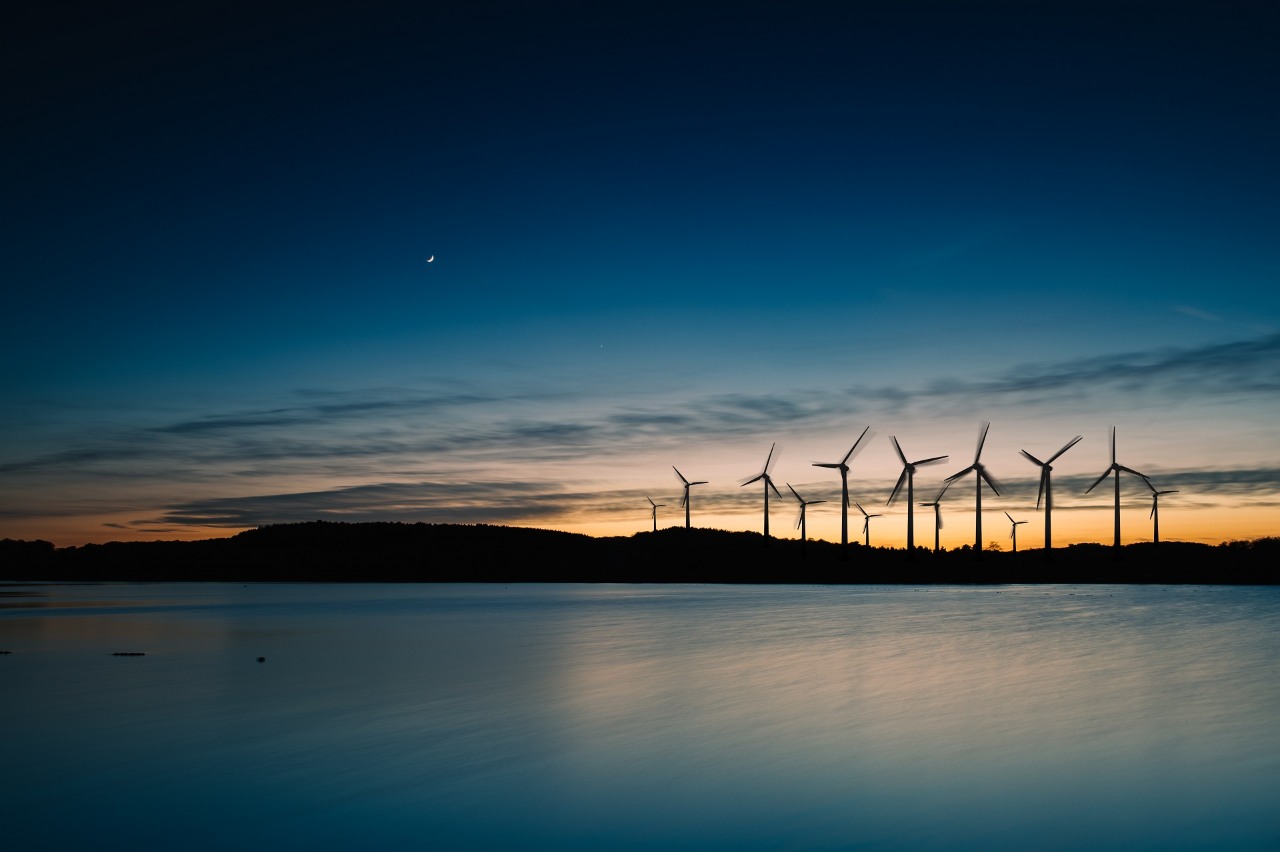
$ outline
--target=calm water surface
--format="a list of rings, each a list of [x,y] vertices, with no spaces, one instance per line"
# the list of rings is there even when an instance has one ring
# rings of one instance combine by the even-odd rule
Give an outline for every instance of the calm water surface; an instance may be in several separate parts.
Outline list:
[[[5,755],[0,773],[0,819],[8,849],[193,849],[504,848],[961,849],[965,848],[1280,849],[1280,589],[1204,587],[829,587],[125,584],[0,585],[0,706]]]

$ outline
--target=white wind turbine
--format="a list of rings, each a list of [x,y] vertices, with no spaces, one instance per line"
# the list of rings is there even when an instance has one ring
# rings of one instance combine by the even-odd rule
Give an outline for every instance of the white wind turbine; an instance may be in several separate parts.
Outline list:
[[[769,539],[769,492],[771,488],[781,499],[781,494],[773,483],[769,473],[769,468],[774,450],[776,446],[776,441],[771,447],[762,472],[756,476],[743,483],[741,487],[763,480],[764,484],[764,510],[763,533],[765,539]]]
[[[1160,496],[1173,493],[1178,493],[1177,489],[1171,490],[1157,491],[1144,476],[1144,481],[1148,486],[1152,493],[1152,508],[1149,517],[1154,521],[1153,532],[1153,544],[1159,545],[1159,528],[1158,501]]]
[[[1025,450],[1019,450],[1026,458],[1041,468],[1040,486],[1037,502],[1038,511],[1043,499],[1045,515],[1045,557],[1050,556],[1052,548],[1052,534],[1051,517],[1052,503],[1051,480],[1052,463],[1083,438],[1077,435],[1072,439],[1057,452],[1043,462],[1033,456]]]
[[[653,527],[653,531],[657,532],[657,519],[656,521],[657,514],[656,509],[665,506],[665,504],[656,504],[651,498],[647,497],[646,498],[652,507]]]
[[[1011,523],[1012,552],[1017,553],[1016,526],[1028,523],[1028,521],[1017,521],[1013,519],[1009,513],[1005,512],[1006,516]]]
[[[801,532],[801,554],[804,555],[807,547],[807,536],[806,511],[808,506],[828,502],[824,500],[805,501],[788,482],[786,485],[800,505],[800,513],[797,525]]]
[[[849,451],[841,461],[832,463],[813,463],[814,466],[839,470],[842,484],[841,542],[840,559],[848,559],[848,525],[847,521],[848,509],[850,504],[848,490],[847,477],[849,470],[848,462],[870,431],[869,425],[859,437]]]
[[[880,514],[868,514],[855,500],[854,504],[864,516],[864,522],[863,531],[865,538],[865,546],[869,547],[869,522],[871,518],[883,516]]]
[[[934,553],[940,553],[940,530],[943,524],[940,514],[940,502],[951,482],[944,482],[943,486],[933,501],[920,504],[925,507],[933,507],[935,516],[935,538]]]
[[[684,484],[684,490],[681,505],[685,510],[686,529],[690,529],[690,491],[691,487],[699,484],[707,484],[707,481],[697,481],[689,482],[673,465],[673,469]]]
[[[1144,475],[1130,468],[1120,465],[1116,461],[1116,431],[1114,425],[1111,430],[1111,463],[1104,473],[1085,491],[1086,495],[1110,475],[1114,474],[1115,478],[1114,491],[1114,546],[1116,552],[1120,553],[1121,543],[1120,500],[1120,472],[1126,472],[1146,480]]]
[[[891,440],[898,455],[903,465],[903,470],[886,504],[888,506],[894,503],[902,487],[904,479],[907,485],[907,503],[908,507],[907,530],[907,548],[908,558],[912,558],[914,554],[914,501],[913,480],[914,474],[919,466],[944,461],[948,456],[933,457],[913,462],[909,462],[905,456],[896,437],[891,436]]]
[[[994,493],[999,496],[998,488],[980,461],[981,454],[990,424],[985,421],[981,426],[975,457],[973,464],[961,471],[947,478],[947,482],[952,482],[966,475],[970,472],[975,472],[976,496],[975,527],[975,556],[980,557],[982,549],[982,515],[981,504],[982,484],[984,480]]]

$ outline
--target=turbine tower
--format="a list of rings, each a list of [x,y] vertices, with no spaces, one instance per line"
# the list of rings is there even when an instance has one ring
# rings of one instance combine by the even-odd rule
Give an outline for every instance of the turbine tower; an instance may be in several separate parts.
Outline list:
[[[982,484],[984,479],[994,493],[999,496],[998,488],[980,461],[981,454],[989,428],[989,422],[984,422],[981,426],[973,464],[961,471],[947,478],[947,482],[952,482],[966,475],[971,471],[975,473],[976,495],[975,534],[975,557],[980,557],[982,549],[982,517],[981,502]]]
[[[932,502],[922,503],[922,506],[934,508],[935,520],[935,538],[934,553],[937,554],[940,550],[940,530],[943,524],[940,514],[940,502],[951,482],[945,482],[941,490]]]
[[[863,531],[865,538],[865,545],[869,548],[869,522],[871,518],[883,516],[879,514],[868,514],[855,500],[854,504],[864,516],[864,524]]]
[[[650,497],[646,497],[652,508],[653,524],[653,531],[657,532],[656,509],[665,506],[665,504],[655,504]]]
[[[673,465],[673,469],[684,484],[684,490],[681,505],[685,510],[686,529],[690,529],[690,488],[695,485],[702,484],[707,484],[707,481],[699,481],[689,482]]]
[[[828,502],[824,500],[805,501],[788,482],[786,485],[800,505],[800,514],[797,526],[801,531],[801,556],[805,555],[807,544],[806,510],[808,505],[814,505]]]
[[[1095,482],[1085,491],[1086,495],[1111,474],[1115,474],[1114,493],[1114,548],[1117,555],[1121,549],[1120,494],[1120,475],[1122,471],[1139,477],[1146,480],[1144,475],[1130,468],[1120,465],[1116,461],[1116,431],[1114,425],[1111,430],[1111,464]]]
[[[907,550],[908,558],[914,558],[914,502],[913,479],[917,467],[945,460],[949,456],[933,457],[913,462],[907,460],[896,437],[891,436],[891,440],[898,455],[903,465],[903,470],[885,506],[891,506],[895,501],[905,480],[907,485],[907,503],[908,507],[907,530]]]
[[[1028,523],[1028,521],[1016,521],[1005,511],[1006,516],[1012,524],[1011,530],[1012,548],[1013,553],[1017,553],[1016,526]]]
[[[1153,543],[1157,546],[1159,543],[1158,498],[1163,495],[1174,493],[1178,493],[1178,490],[1169,490],[1159,491],[1154,488],[1149,481],[1144,476],[1144,481],[1148,486],[1152,493],[1152,508],[1149,518],[1154,520],[1153,537]]]
[[[764,510],[763,533],[765,539],[769,539],[769,516],[768,512],[769,502],[769,492],[771,488],[781,499],[781,494],[774,484],[768,472],[773,452],[776,446],[776,441],[771,447],[762,472],[756,476],[743,483],[741,487],[763,480],[764,484]]]
[[[1045,558],[1049,557],[1052,549],[1051,514],[1052,506],[1051,479],[1052,463],[1083,438],[1077,435],[1056,453],[1043,462],[1024,450],[1019,450],[1026,458],[1041,468],[1041,475],[1037,507],[1039,511],[1043,499],[1045,515]]]
[[[840,462],[828,463],[812,463],[816,467],[839,469],[842,483],[841,545],[840,559],[848,559],[848,531],[847,516],[850,503],[848,494],[847,477],[849,470],[848,462],[870,430],[868,425],[864,430],[850,450]]]

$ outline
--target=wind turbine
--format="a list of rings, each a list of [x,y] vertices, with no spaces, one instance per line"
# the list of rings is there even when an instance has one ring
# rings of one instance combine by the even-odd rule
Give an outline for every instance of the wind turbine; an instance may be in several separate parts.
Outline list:
[[[797,526],[801,531],[801,552],[803,557],[807,546],[807,535],[806,510],[808,505],[813,505],[828,502],[824,500],[805,501],[788,482],[787,484],[788,488],[800,505],[800,514]]]
[[[934,554],[940,552],[940,530],[943,524],[940,514],[940,502],[951,482],[945,482],[943,486],[934,501],[920,504],[922,506],[934,508],[935,520],[935,539]]]
[[[1108,476],[1115,473],[1114,495],[1114,546],[1116,553],[1120,553],[1121,543],[1120,502],[1120,472],[1126,472],[1146,480],[1144,475],[1130,468],[1120,465],[1116,461],[1116,431],[1114,425],[1111,430],[1111,464],[1097,480],[1086,490],[1085,494],[1089,493]]]
[[[908,558],[914,558],[914,503],[913,480],[917,467],[945,460],[948,456],[935,457],[913,462],[908,462],[896,437],[891,436],[891,440],[898,455],[903,465],[903,470],[885,506],[893,505],[905,480],[907,484],[907,502],[908,508],[907,531],[907,548]]]
[[[699,481],[689,482],[673,465],[673,469],[684,484],[684,491],[681,503],[681,506],[685,508],[686,520],[686,529],[690,529],[690,488],[695,485],[702,484],[707,484],[707,481]]]
[[[1006,516],[1012,524],[1011,530],[1012,548],[1013,553],[1017,553],[1016,526],[1028,523],[1028,521],[1016,521],[1005,511]]]
[[[1153,541],[1155,545],[1159,544],[1158,498],[1163,495],[1173,493],[1178,493],[1178,490],[1171,490],[1159,491],[1154,488],[1149,481],[1144,476],[1144,480],[1152,492],[1152,509],[1149,518],[1154,520]]]
[[[847,477],[849,470],[848,462],[871,428],[867,426],[841,462],[827,463],[813,463],[813,466],[838,469],[840,473],[842,484],[841,544],[841,559],[848,559],[848,531],[847,516],[850,503],[848,494]]]
[[[1051,480],[1052,463],[1083,438],[1077,435],[1065,445],[1056,453],[1043,462],[1024,450],[1019,450],[1026,458],[1041,468],[1041,473],[1039,493],[1037,501],[1037,511],[1044,500],[1045,518],[1045,556],[1049,557],[1052,547],[1051,518],[1052,503]]]
[[[861,511],[864,516],[864,525],[863,530],[865,537],[865,545],[869,548],[869,522],[871,518],[883,516],[880,514],[869,514],[855,501],[854,505]]]
[[[653,531],[657,532],[656,511],[657,508],[665,506],[665,504],[657,504],[653,502],[651,498],[647,497],[645,498],[651,503],[653,520]]]
[[[961,471],[947,478],[947,482],[952,482],[966,475],[970,472],[975,472],[976,495],[975,526],[975,557],[980,557],[982,548],[982,528],[981,491],[983,479],[994,493],[999,496],[998,488],[980,461],[981,454],[989,428],[989,422],[982,422],[973,464]]]
[[[769,492],[770,488],[781,498],[781,494],[774,484],[768,472],[773,452],[776,446],[776,441],[771,447],[762,473],[743,483],[741,487],[762,480],[764,484],[764,511],[763,534],[765,539],[769,539],[769,516],[768,512],[769,498]]]

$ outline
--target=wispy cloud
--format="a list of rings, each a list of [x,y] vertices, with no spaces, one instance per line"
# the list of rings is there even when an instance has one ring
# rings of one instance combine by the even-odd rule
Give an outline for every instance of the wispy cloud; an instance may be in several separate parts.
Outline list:
[[[27,458],[9,458],[0,471],[29,483],[54,476],[86,486],[95,479],[166,480],[177,483],[214,482],[226,497],[177,503],[138,523],[148,528],[186,526],[239,527],[315,518],[524,521],[598,511],[615,503],[621,512],[644,495],[609,491],[574,491],[545,471],[506,481],[516,464],[567,463],[610,458],[613,454],[688,446],[691,442],[763,435],[783,427],[807,429],[892,416],[928,418],[975,397],[990,405],[1073,400],[1110,393],[1163,393],[1162,399],[1214,400],[1244,395],[1275,407],[1280,391],[1280,334],[1204,347],[1129,352],[1049,364],[1032,364],[980,379],[942,378],[912,386],[862,385],[833,390],[786,386],[754,393],[723,393],[698,399],[637,401],[606,388],[514,393],[454,388],[437,394],[393,388],[354,394],[300,392],[289,405],[213,413],[81,437],[76,447]],[[1280,488],[1280,476],[1274,468],[1160,472],[1176,487],[1223,495],[1267,495]],[[1003,470],[1011,494],[1034,500],[1035,477]],[[744,492],[703,498],[710,509],[738,510],[754,500]],[[1057,488],[1083,490],[1092,479],[1056,479]],[[296,491],[298,481],[338,483],[334,488]],[[21,515],[25,507],[11,499],[0,507],[0,515]],[[254,481],[255,496],[235,496]]]
[[[1178,305],[1173,308],[1174,311],[1190,317],[1210,322],[1222,322],[1223,318],[1215,314],[1200,309],[1185,305]]]

